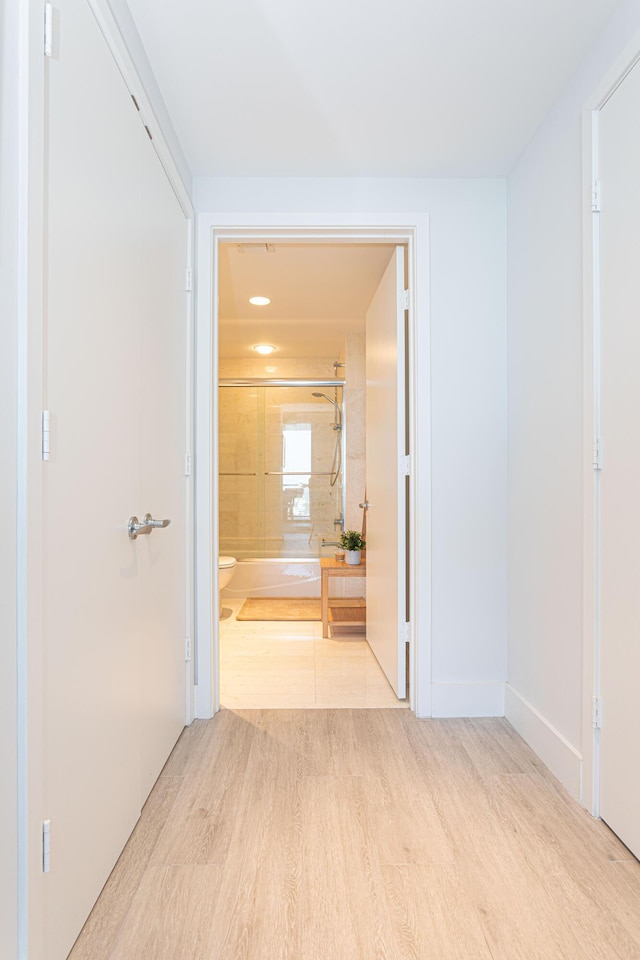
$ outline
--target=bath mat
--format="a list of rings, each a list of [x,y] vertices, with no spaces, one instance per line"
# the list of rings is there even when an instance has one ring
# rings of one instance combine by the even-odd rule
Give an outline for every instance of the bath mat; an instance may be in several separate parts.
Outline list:
[[[245,600],[236,618],[240,621],[321,621],[321,600],[317,598],[269,598],[249,598]]]

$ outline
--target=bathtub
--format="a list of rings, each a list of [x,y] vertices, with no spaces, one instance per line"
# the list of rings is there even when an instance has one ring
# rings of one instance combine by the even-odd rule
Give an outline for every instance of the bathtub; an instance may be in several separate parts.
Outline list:
[[[252,597],[320,597],[320,563],[318,559],[304,558],[278,559],[244,559],[238,560],[231,583],[221,591],[221,598],[230,600]],[[352,577],[350,578],[335,578],[331,584],[331,595],[339,597],[364,596],[366,578]]]

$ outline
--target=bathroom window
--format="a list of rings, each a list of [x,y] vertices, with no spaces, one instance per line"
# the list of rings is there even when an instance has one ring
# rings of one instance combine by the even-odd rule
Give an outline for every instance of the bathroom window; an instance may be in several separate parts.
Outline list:
[[[288,424],[282,428],[283,444],[283,496],[286,508],[287,519],[296,520],[310,519],[309,479],[310,481],[312,454],[312,443],[311,424],[307,423]]]

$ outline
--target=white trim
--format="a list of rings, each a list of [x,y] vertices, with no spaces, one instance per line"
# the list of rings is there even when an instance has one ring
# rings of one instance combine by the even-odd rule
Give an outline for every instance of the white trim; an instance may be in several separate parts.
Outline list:
[[[611,96],[640,59],[640,30],[636,30],[631,38],[591,95],[585,105],[585,109],[589,111],[596,111],[602,109]]]
[[[505,682],[436,682],[432,684],[432,717],[437,718],[486,717],[503,717],[505,709]]]
[[[28,589],[29,579],[28,518],[30,514],[29,447],[33,435],[29,413],[29,337],[32,303],[39,305],[40,272],[35,290],[30,279],[32,266],[41,267],[41,217],[33,214],[41,197],[41,166],[34,160],[42,151],[42,125],[31,123],[32,106],[40,107],[42,83],[43,58],[38,58],[36,72],[29,69],[35,46],[33,20],[42,7],[33,3],[19,3],[18,16],[18,152],[17,183],[18,205],[17,268],[17,391],[16,404],[17,426],[16,465],[16,627],[17,827],[17,959],[26,960],[29,947],[29,913],[30,903],[29,872],[31,811],[42,783],[32,784],[29,773],[34,751],[37,761],[41,744],[39,735],[33,736],[29,723],[34,714],[29,698],[29,652]],[[32,80],[37,71],[35,89]],[[37,723],[40,713],[35,710]]]
[[[583,756],[547,719],[507,682],[505,692],[505,716],[514,728],[575,799],[581,802],[582,790]]]
[[[195,597],[194,558],[195,550],[195,534],[194,515],[195,507],[193,470],[185,478],[185,509],[186,513],[185,574],[186,605],[185,614],[185,636],[193,638],[195,630],[194,625]],[[185,454],[193,460],[194,439],[194,352],[195,300],[192,283],[190,290],[186,291],[185,319],[186,323],[186,359]],[[193,655],[185,667],[185,724],[189,725],[195,717],[195,692]],[[194,222],[192,218],[188,218],[186,224],[186,270],[193,273]]]
[[[216,666],[218,655],[218,591],[211,586],[217,582],[217,521],[217,443],[213,443],[217,409],[217,299],[215,290],[219,241],[227,239],[272,239],[334,243],[354,241],[407,243],[409,251],[409,276],[414,289],[409,316],[410,336],[410,396],[411,442],[414,470],[409,482],[412,511],[410,578],[412,635],[411,658],[411,706],[420,718],[431,714],[430,691],[431,641],[431,561],[430,538],[431,494],[430,407],[429,344],[429,220],[427,214],[329,214],[323,213],[259,215],[205,213],[198,216],[197,353],[196,396],[196,484],[197,542],[196,546],[198,717],[210,717],[218,708]]]
[[[599,231],[598,214],[591,211],[592,185],[599,176],[598,149],[598,132],[599,112],[640,58],[640,31],[637,31],[587,102],[583,111],[583,429],[583,633],[582,732],[583,766],[582,803],[595,816],[599,815],[600,769],[600,732],[593,727],[591,708],[593,698],[600,695],[600,494],[601,474],[593,468],[594,439],[600,435],[600,396]]]
[[[178,165],[174,159],[168,140],[164,135],[161,122],[147,94],[116,19],[107,0],[87,0],[127,88],[138,104],[143,121],[150,130],[153,136],[152,143],[172,187],[187,219],[192,219],[194,215],[192,201]]]
[[[20,283],[21,289],[20,318],[18,424],[18,468],[20,476],[18,510],[18,673],[20,769],[19,878],[19,958],[38,958],[45,955],[43,936],[44,898],[39,841],[41,821],[45,819],[44,794],[43,666],[44,662],[42,611],[43,498],[42,471],[39,448],[40,413],[45,407],[43,367],[44,319],[44,283],[45,83],[42,26],[43,7],[39,0],[29,0],[22,6],[24,102],[21,106],[23,170],[24,178],[20,188],[23,233],[20,239]]]
[[[585,111],[583,126],[583,412],[583,653],[582,702],[582,743],[584,754],[582,802],[593,815],[598,815],[599,777],[599,734],[592,727],[591,708],[592,699],[599,689],[599,606],[598,583],[600,479],[600,471],[595,471],[593,464],[594,443],[599,434],[599,339],[598,296],[595,286],[597,275],[598,214],[592,211],[592,187],[598,171],[595,128],[597,124],[597,112]]]

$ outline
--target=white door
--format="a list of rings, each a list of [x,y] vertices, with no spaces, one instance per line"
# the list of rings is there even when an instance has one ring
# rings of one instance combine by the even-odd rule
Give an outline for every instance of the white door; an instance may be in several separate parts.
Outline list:
[[[142,216],[142,292],[143,300],[139,378],[141,389],[141,497],[139,509],[159,520],[170,519],[170,526],[137,540],[141,582],[142,687],[142,802],[146,798],[185,723],[189,672],[185,660],[185,640],[189,632],[186,598],[189,563],[187,555],[188,482],[185,478],[185,454],[187,447],[187,320],[185,294],[187,221],[152,145],[143,141]]]
[[[640,729],[640,525],[640,66],[636,66],[600,112],[601,234],[601,435],[603,455],[601,481],[601,685],[602,707],[601,752],[601,816],[636,855],[640,857],[640,755],[637,742]]]
[[[405,367],[404,248],[397,246],[366,314],[366,465],[368,510],[366,556],[367,640],[399,699],[406,697],[406,504],[404,460],[405,450]]]
[[[46,960],[64,960],[138,817],[145,796],[185,721],[184,615],[185,597],[184,453],[185,449],[185,222],[160,180],[161,170],[132,100],[85,0],[59,0],[59,52],[47,62],[48,135],[47,144],[45,337],[43,347],[44,393],[51,420],[51,459],[43,463],[44,611],[44,792],[42,818],[50,820],[51,871],[43,877]],[[127,533],[128,518],[148,511],[171,518],[173,525],[132,542]]]

